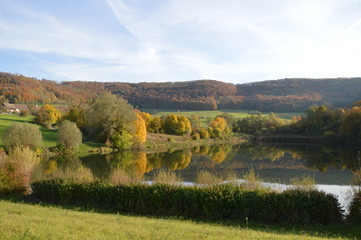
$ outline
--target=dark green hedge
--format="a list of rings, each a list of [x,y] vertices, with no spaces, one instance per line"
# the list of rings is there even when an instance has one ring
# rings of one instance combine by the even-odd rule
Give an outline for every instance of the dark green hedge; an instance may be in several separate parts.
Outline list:
[[[115,186],[97,182],[83,184],[60,180],[51,180],[33,183],[32,187],[34,195],[42,201],[55,204],[76,206],[100,211],[162,216],[180,216],[188,218],[209,219],[217,220],[221,219],[245,222],[246,216],[250,221],[270,223],[305,224],[332,224],[342,221],[342,211],[336,198],[332,195],[317,191],[306,192],[295,190],[290,190],[280,193],[261,191],[249,191],[233,185],[220,185],[209,187],[192,187],[165,185],[119,185]]]

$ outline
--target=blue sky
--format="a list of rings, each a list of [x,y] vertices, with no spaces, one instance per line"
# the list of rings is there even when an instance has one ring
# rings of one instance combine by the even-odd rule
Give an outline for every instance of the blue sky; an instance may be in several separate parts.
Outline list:
[[[184,81],[202,79],[213,79],[235,83],[295,77],[323,78],[328,77],[361,77],[361,1],[356,0],[172,0],[24,0],[0,0],[0,71],[23,74],[23,75],[60,81],[66,80],[139,82]]]

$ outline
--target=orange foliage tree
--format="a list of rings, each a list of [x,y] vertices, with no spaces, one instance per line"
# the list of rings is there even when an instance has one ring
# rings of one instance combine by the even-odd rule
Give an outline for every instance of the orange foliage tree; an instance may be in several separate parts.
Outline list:
[[[138,111],[137,114],[137,118],[133,123],[135,127],[135,132],[133,136],[134,141],[137,143],[144,143],[146,140],[147,134],[146,123],[143,118],[141,114]]]

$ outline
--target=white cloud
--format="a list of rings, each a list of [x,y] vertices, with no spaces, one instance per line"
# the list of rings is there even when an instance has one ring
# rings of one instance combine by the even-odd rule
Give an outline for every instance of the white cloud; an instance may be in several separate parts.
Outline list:
[[[5,9],[14,14],[15,18],[0,15],[0,48],[40,54],[36,56],[39,65],[44,70],[67,80],[134,81],[176,81],[206,78],[234,82],[241,82],[288,77],[322,77],[361,76],[361,69],[357,65],[361,60],[361,34],[360,29],[361,21],[358,13],[361,8],[359,1],[349,0],[312,1],[308,0],[295,1],[279,0],[272,1],[260,0],[253,1],[185,0],[180,1],[172,0],[158,2],[153,8],[144,7],[142,1],[106,0],[108,14],[113,14],[120,28],[112,31],[67,21],[49,12],[40,12],[30,7],[9,5]],[[58,57],[43,57],[43,54],[54,54]],[[101,21],[102,16],[94,16]]]

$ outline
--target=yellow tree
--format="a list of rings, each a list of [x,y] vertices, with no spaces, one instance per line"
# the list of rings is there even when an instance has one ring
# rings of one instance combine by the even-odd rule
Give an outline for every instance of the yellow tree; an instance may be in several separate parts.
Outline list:
[[[61,114],[59,110],[53,106],[51,105],[43,105],[39,110],[36,116],[36,123],[37,123],[47,128],[50,128],[51,126],[57,124],[61,117]]]
[[[137,110],[137,113],[142,117],[145,122],[147,130],[148,130],[149,125],[153,118],[151,114],[144,112],[140,112],[142,111]]]
[[[225,119],[221,117],[216,117],[211,123],[211,127],[214,128],[218,128],[223,132],[228,129],[228,125],[226,119]]]
[[[191,124],[187,117],[175,115],[176,114],[171,114],[166,117],[164,121],[164,127],[165,133],[177,135],[181,135],[188,134],[191,132]]]
[[[137,143],[144,143],[146,140],[147,134],[146,123],[142,116],[138,111],[137,113],[137,118],[133,123],[135,127],[135,133],[133,136],[134,141]]]

